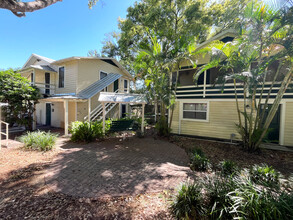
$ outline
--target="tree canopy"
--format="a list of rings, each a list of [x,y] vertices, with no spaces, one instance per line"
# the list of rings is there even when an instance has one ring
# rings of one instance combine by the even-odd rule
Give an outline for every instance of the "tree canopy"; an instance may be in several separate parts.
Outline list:
[[[22,2],[21,0],[0,0],[0,8],[6,9],[9,10],[15,15],[19,17],[23,17],[26,16],[26,12],[34,12],[34,11],[42,9],[52,5],[58,2],[60,2],[63,0],[38,0],[26,2]],[[91,8],[99,1],[97,0],[88,0],[88,4],[89,8]]]

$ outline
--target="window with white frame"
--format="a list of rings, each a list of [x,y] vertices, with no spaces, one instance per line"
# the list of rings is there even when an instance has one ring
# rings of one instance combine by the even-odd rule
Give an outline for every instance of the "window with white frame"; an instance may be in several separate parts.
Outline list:
[[[106,77],[107,75],[108,74],[102,71],[100,71],[100,80]]]
[[[59,88],[64,88],[64,84],[65,72],[65,68],[63,67],[59,67]]]
[[[128,80],[124,80],[124,92],[128,92]]]
[[[189,119],[204,120],[202,121],[207,120],[207,115],[208,103],[183,103],[183,119]]]

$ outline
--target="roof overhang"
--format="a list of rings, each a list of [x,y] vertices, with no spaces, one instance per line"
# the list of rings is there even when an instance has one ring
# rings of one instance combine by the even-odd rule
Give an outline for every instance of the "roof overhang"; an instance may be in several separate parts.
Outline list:
[[[31,65],[27,67],[20,70],[20,72],[23,72],[35,69],[42,70],[48,72],[58,73],[56,71],[47,65]]]
[[[39,100],[41,102],[64,102],[65,100],[79,102],[85,102],[88,100],[86,99],[75,96],[67,95],[69,96],[56,96],[44,98]]]
[[[119,68],[133,81],[135,81],[134,80],[131,74],[114,58],[106,57],[83,57],[73,56],[71,57],[62,59],[52,62],[53,65],[59,65],[59,64],[75,60],[102,60],[100,61],[106,60],[110,60],[114,62],[118,67]]]
[[[133,105],[138,104],[147,104],[146,94],[139,94],[121,93],[117,93],[101,92],[99,97],[98,101],[102,103],[114,103],[131,104]]]

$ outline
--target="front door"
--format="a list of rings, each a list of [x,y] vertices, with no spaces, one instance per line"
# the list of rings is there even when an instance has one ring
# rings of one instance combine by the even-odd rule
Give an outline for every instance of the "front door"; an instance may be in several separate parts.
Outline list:
[[[265,140],[273,143],[279,143],[279,139],[280,125],[280,105],[269,127],[267,137]],[[265,118],[266,118],[272,105],[269,105],[268,109],[266,109],[265,114]]]
[[[122,118],[125,118],[126,116],[126,104],[121,104],[121,110]]]
[[[51,126],[51,103],[46,103],[46,124],[47,126]]]
[[[45,76],[45,85],[46,83],[45,87],[46,89],[45,90],[45,94],[49,95],[50,93],[50,84],[49,86],[50,82],[50,73],[47,73],[46,71]]]
[[[119,80],[117,79],[114,83],[114,92],[116,92],[118,90],[119,86]]]

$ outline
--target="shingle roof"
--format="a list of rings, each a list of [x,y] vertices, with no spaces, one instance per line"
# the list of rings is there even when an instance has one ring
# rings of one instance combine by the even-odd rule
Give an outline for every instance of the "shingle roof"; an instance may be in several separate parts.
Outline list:
[[[30,65],[30,67],[43,70],[48,71],[56,72],[54,69],[47,65]]]
[[[41,56],[37,54],[35,54],[33,53],[32,55],[45,61],[49,63],[51,63],[55,61],[55,60],[42,56]]]
[[[86,88],[78,93],[77,96],[81,98],[90,98],[96,94],[101,91],[106,87],[113,83],[113,82],[123,76],[119,74],[110,73],[105,77],[102,79],[97,81]]]

